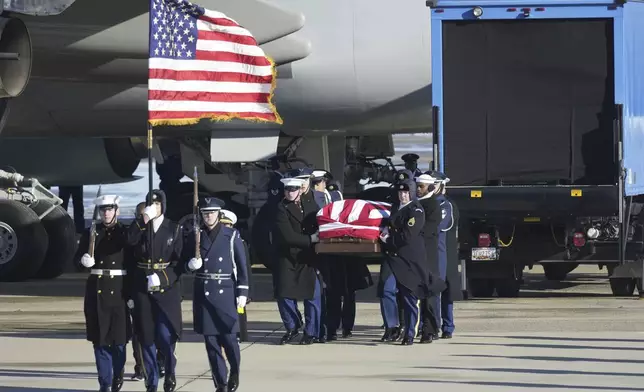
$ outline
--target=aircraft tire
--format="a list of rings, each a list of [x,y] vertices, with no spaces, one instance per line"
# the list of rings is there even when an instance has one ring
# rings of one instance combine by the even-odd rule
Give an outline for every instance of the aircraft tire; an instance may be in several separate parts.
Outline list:
[[[74,221],[62,207],[56,206],[50,213],[43,217],[41,221],[48,235],[48,246],[44,262],[34,277],[40,279],[52,279],[58,277],[70,267],[76,251],[77,245]],[[39,216],[54,204],[48,200],[40,200],[31,205],[32,210]]]
[[[20,281],[32,278],[39,270],[43,264],[48,244],[48,236],[46,231],[39,219],[37,214],[27,206],[19,202],[8,200],[0,200],[0,281]]]

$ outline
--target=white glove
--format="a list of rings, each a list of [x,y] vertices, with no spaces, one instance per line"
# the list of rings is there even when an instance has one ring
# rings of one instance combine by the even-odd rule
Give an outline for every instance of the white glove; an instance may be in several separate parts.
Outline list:
[[[151,275],[149,275],[147,276],[148,284],[148,290],[149,290],[153,287],[157,287],[161,285],[160,280],[157,274],[155,273]]]
[[[88,254],[86,253],[82,256],[81,261],[81,263],[84,267],[89,268],[90,268],[95,265],[95,259]]]
[[[244,308],[246,305],[247,301],[247,297],[245,296],[238,296],[237,299],[237,307],[240,308]]]
[[[156,216],[157,210],[155,206],[148,206],[144,209],[143,214],[146,215],[147,215],[150,220],[156,218]]]
[[[126,304],[129,309],[133,309],[134,307],[134,302],[131,298],[130,300],[128,300]]]
[[[312,243],[316,243],[319,242],[319,232],[317,232],[315,233],[310,236],[311,240]]]
[[[379,236],[379,237],[382,242],[386,242],[389,236],[390,236],[388,227],[384,227],[386,228],[383,228]]]
[[[203,263],[201,258],[191,258],[188,264],[188,268],[192,271],[194,271],[199,269],[202,267]]]

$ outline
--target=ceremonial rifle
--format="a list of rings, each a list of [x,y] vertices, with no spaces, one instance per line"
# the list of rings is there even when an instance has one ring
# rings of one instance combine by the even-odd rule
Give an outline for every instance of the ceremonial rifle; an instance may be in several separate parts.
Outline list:
[[[200,230],[199,219],[198,196],[198,175],[197,166],[194,166],[193,185],[193,220],[195,236],[195,258],[200,258]]]
[[[94,257],[95,246],[96,232],[96,224],[100,218],[99,211],[99,207],[95,205],[94,213],[90,229],[89,236],[89,243],[88,254],[92,257]],[[96,196],[97,199],[101,194],[101,186],[100,184]]]

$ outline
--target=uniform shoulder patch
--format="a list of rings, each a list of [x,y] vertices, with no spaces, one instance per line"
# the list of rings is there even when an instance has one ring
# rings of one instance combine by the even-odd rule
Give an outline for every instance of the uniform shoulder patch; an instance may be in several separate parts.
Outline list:
[[[407,226],[413,227],[415,224],[415,217],[413,217],[409,219],[407,223],[409,225]]]

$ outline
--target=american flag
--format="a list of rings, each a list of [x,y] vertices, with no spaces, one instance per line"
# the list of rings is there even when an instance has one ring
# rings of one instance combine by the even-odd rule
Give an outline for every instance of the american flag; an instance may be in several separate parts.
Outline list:
[[[391,205],[387,203],[355,199],[345,199],[328,204],[319,211],[316,216],[319,227],[319,239],[340,238],[345,236],[370,240],[377,240],[380,232],[380,227],[384,225],[389,217]]]
[[[150,125],[184,125],[197,123],[202,118],[227,121],[236,117],[250,121],[283,122],[271,101],[276,80],[274,63],[267,57],[250,32],[222,13],[206,9],[186,0],[150,0],[149,75],[149,96],[148,101]]]

